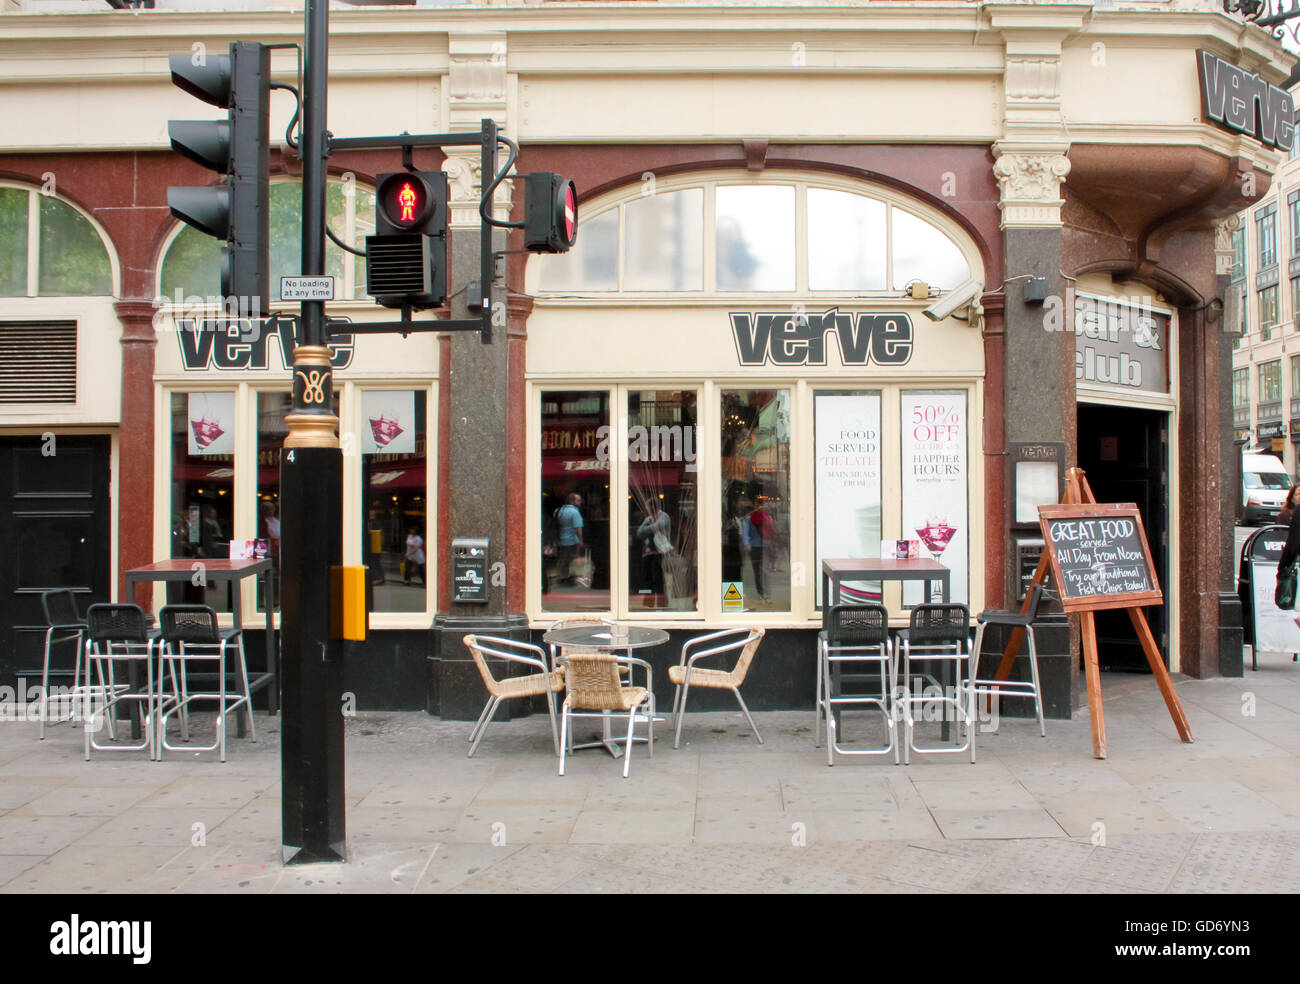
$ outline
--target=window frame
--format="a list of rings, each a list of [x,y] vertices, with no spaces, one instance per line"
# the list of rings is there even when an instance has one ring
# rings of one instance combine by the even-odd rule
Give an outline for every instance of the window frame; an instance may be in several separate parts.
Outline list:
[[[16,181],[0,179],[0,189],[13,189],[28,192],[26,255],[27,259],[26,278],[26,294],[3,296],[0,300],[16,300],[35,298],[116,298],[120,296],[120,266],[116,251],[106,231],[93,215],[63,195]],[[109,292],[102,294],[73,294],[41,293],[39,289],[40,277],[40,198],[51,198],[70,208],[88,223],[98,238],[107,258],[109,267]]]
[[[625,185],[591,202],[583,202],[582,223],[591,221],[618,210],[618,266],[614,289],[544,289],[540,286],[547,257],[528,264],[525,291],[543,301],[563,299],[564,303],[608,303],[614,300],[666,300],[679,303],[713,299],[726,303],[748,298],[768,303],[789,299],[835,299],[839,301],[895,299],[905,295],[904,287],[887,287],[881,290],[810,289],[809,284],[808,227],[808,189],[842,192],[881,202],[886,206],[885,272],[887,285],[893,281],[893,209],[901,209],[946,236],[964,259],[970,277],[985,269],[973,236],[952,217],[886,186],[861,180],[770,169],[756,175],[741,171],[694,172],[657,179],[653,186],[655,195],[697,188],[703,189],[703,288],[678,291],[634,291],[625,289],[625,206],[644,197],[641,185]],[[716,211],[716,188],[750,185],[794,186],[795,192],[795,282],[792,290],[721,289],[717,288]]]

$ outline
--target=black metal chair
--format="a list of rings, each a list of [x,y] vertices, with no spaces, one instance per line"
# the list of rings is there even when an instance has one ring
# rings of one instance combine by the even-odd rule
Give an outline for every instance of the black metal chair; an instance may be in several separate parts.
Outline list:
[[[251,695],[241,632],[237,629],[220,629],[215,611],[207,605],[168,605],[161,610],[159,618],[163,642],[159,657],[159,679],[165,664],[170,662],[174,673],[179,662],[180,690],[178,698],[160,713],[158,724],[158,755],[161,760],[163,749],[199,751],[219,750],[222,763],[226,760],[226,717],[233,711],[246,712],[250,740],[257,742],[251,709]],[[204,746],[172,746],[167,741],[167,719],[177,713],[182,719],[182,740],[188,740],[188,707],[192,701],[216,701],[216,738],[213,744]],[[188,686],[188,663],[216,663],[217,690],[190,693]],[[238,660],[232,669],[237,673],[236,685],[242,683],[242,691],[227,691],[227,654],[233,648]]]
[[[92,749],[104,751],[124,751],[149,750],[151,760],[154,756],[153,741],[156,715],[152,652],[156,635],[151,634],[144,611],[136,604],[101,604],[91,605],[87,612],[87,633],[85,674],[87,685],[86,701],[85,756],[88,761]],[[112,718],[120,704],[143,704],[142,742],[138,744],[100,744],[95,737],[101,726],[101,719],[107,723],[111,739],[116,739]],[[144,663],[146,672],[145,689],[141,691],[128,684],[117,684],[115,678],[115,666],[117,662]],[[91,687],[92,669],[100,680],[99,687]]]
[[[818,635],[818,652],[815,742],[820,743],[821,725],[824,715],[827,728],[827,765],[833,766],[835,752],[845,755],[873,755],[893,753],[897,763],[896,716],[891,697],[896,684],[897,666],[889,633],[888,612],[882,605],[832,605],[826,610],[825,627]],[[837,707],[856,705],[878,708],[884,716],[888,738],[887,744],[877,748],[846,748],[837,743]],[[841,689],[846,682],[853,685],[879,680],[880,696],[867,693],[844,695]],[[860,672],[868,667],[874,668],[875,672]],[[858,672],[844,672],[845,668]]]
[[[903,762],[910,763],[910,751],[951,753],[969,750],[974,763],[973,726],[974,700],[963,674],[970,674],[972,662],[969,629],[969,609],[963,604],[921,604],[912,609],[909,626],[898,633],[903,682],[898,697],[904,720]],[[915,742],[915,705],[936,705],[944,708],[951,707],[965,739],[962,743],[937,746],[918,746]],[[913,661],[951,665],[955,672],[952,693],[914,693],[912,687],[911,665]]]
[[[69,694],[60,696],[58,700],[68,699],[70,719],[75,718],[78,700],[83,696],[80,681],[82,662],[82,645],[87,629],[86,619],[79,614],[74,593],[71,589],[53,589],[42,592],[41,603],[47,626],[45,634],[40,707],[39,740],[43,740],[49,709],[49,680],[52,651],[56,643],[75,641],[73,676],[73,686]]]
[[[985,610],[978,615],[970,686],[975,696],[1002,696],[1033,697],[1042,738],[1046,736],[1033,623],[1036,618],[1044,589],[1042,583],[1033,586],[1026,612],[999,610]],[[1030,681],[985,679],[979,676],[979,663],[984,632],[989,624],[1012,628],[1023,628],[1028,642]]]

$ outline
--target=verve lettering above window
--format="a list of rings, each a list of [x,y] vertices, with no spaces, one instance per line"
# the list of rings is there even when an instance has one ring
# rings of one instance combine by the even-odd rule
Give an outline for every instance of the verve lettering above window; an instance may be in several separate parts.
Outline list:
[[[784,312],[774,313],[731,312],[730,317],[740,364],[746,366],[776,365],[783,366],[826,366],[826,336],[832,334],[838,343],[841,363],[847,366],[862,366],[871,363],[882,366],[902,366],[910,360],[914,340],[913,327],[908,315],[902,313],[853,315],[832,310],[819,313]]]
[[[1293,147],[1295,132],[1293,98],[1286,91],[1265,82],[1261,77],[1229,63],[1208,51],[1198,50],[1197,55],[1203,118],[1229,131],[1247,134],[1267,145],[1288,151]]]

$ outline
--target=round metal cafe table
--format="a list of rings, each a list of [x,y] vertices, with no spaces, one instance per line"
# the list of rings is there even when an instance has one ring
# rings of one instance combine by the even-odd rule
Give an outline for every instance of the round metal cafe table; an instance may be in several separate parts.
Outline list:
[[[544,634],[543,641],[561,648],[565,647],[616,652],[662,645],[668,641],[670,635],[665,630],[640,626],[600,625],[595,624],[553,630]],[[621,757],[623,750],[610,735],[608,715],[602,722],[602,740],[574,745],[574,750],[592,747],[604,747],[613,757]],[[643,737],[636,737],[634,741],[643,742],[648,740]],[[647,684],[652,687],[653,679],[648,679]],[[664,719],[656,717],[657,722]]]

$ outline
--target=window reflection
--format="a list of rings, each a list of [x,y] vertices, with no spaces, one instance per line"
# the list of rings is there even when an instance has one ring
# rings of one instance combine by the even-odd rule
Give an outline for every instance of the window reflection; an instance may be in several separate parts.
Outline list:
[[[542,607],[549,611],[610,610],[609,443],[609,395],[607,391],[543,392],[541,421],[542,491]]]
[[[619,209],[615,208],[589,220],[580,220],[579,233],[576,245],[567,253],[540,257],[539,289],[546,291],[610,291],[618,289],[618,251]]]
[[[970,278],[969,267],[957,246],[941,230],[897,207],[891,209],[893,263],[893,288],[902,289],[912,280],[920,280],[939,289],[952,289]]]
[[[194,559],[196,563],[206,559],[229,559],[230,541],[233,535],[234,506],[233,501],[235,392],[229,391],[171,393],[172,478],[171,487],[171,557]],[[166,587],[168,602],[206,604],[223,613],[232,611],[230,582],[168,582]]]
[[[362,391],[361,434],[363,497],[365,513],[363,546],[373,602],[373,612],[426,612],[431,564],[427,528],[427,392],[422,390]]]
[[[884,203],[858,195],[833,190],[812,188],[808,190],[808,243],[809,287],[814,290],[886,290],[886,208]]]
[[[717,288],[721,290],[783,291],[795,289],[795,199],[793,186],[719,186],[716,190],[716,240]]]
[[[656,194],[628,202],[625,208],[625,254],[624,289],[652,291],[675,290],[701,290],[703,285],[703,189]]]
[[[789,611],[790,602],[789,390],[746,390],[721,393],[722,564],[723,611]]]
[[[635,391],[627,394],[628,426],[627,438],[629,518],[628,583],[630,610],[665,609],[690,612],[697,608],[697,463],[696,394],[692,391]]]

